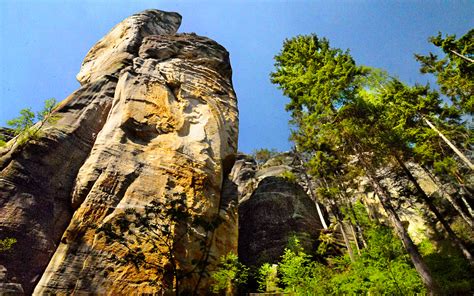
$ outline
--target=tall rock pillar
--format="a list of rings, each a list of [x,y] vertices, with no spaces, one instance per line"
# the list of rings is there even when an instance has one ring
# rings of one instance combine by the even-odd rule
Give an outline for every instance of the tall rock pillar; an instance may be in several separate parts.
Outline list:
[[[83,86],[99,83],[108,77],[114,81],[113,94],[108,100],[109,108],[85,158],[74,172],[73,184],[67,188],[68,199],[60,198],[73,217],[65,220],[68,224],[61,238],[53,238],[58,245],[33,294],[97,294],[169,293],[177,285],[181,292],[191,291],[208,292],[210,282],[202,268],[212,269],[220,256],[237,249],[236,213],[233,201],[221,199],[222,181],[233,165],[237,147],[238,127],[237,101],[231,82],[232,72],[227,51],[213,40],[193,34],[176,34],[181,18],[178,14],[152,10],[148,10],[125,19],[115,27],[88,52],[77,78]],[[184,205],[192,221],[206,221],[206,223],[180,225],[182,217],[174,217],[162,223],[170,223],[174,262],[185,277],[176,276],[171,265],[165,249],[155,248],[153,241],[161,238],[151,229],[137,228],[136,221],[111,237],[103,230],[133,212],[136,218],[147,215],[150,205],[173,207],[177,198],[184,199]],[[98,116],[83,119],[89,123],[100,120]],[[130,258],[131,250],[139,250],[139,257]],[[138,239],[129,231],[139,231]],[[59,111],[69,107],[66,103]],[[60,193],[51,192],[53,198]]]

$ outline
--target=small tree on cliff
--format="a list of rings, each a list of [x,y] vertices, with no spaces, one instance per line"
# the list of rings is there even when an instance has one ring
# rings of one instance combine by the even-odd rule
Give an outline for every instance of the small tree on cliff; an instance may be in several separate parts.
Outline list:
[[[53,114],[54,109],[57,105],[55,98],[47,99],[44,103],[43,109],[36,114],[29,108],[22,109],[19,116],[6,122],[11,129],[13,135],[16,136],[14,143],[22,144],[38,136],[40,131],[46,123],[53,123],[59,118]],[[6,143],[0,134],[0,147],[6,145]],[[36,122],[40,122],[39,123],[35,125]]]
[[[121,257],[113,256],[112,259],[120,264],[134,264],[138,269],[141,265],[156,268],[158,274],[162,275],[166,291],[174,291],[175,295],[179,295],[182,291],[181,283],[186,278],[198,273],[199,278],[192,294],[196,293],[202,277],[207,273],[206,268],[208,264],[210,241],[210,235],[221,223],[218,217],[205,218],[193,214],[193,209],[187,206],[185,193],[176,193],[161,200],[154,200],[141,211],[133,209],[128,209],[122,214],[98,228],[96,232],[103,232],[107,241],[119,243],[126,248],[126,253]],[[188,262],[179,256],[179,250],[186,247],[186,242],[198,242],[201,253],[200,259],[195,258]],[[151,246],[151,252],[158,255],[158,260],[152,260],[145,255],[143,246]],[[163,261],[168,263],[162,265]]]
[[[262,165],[263,164],[271,158],[275,156],[278,152],[274,149],[260,148],[262,149],[257,149],[252,152],[253,156],[258,165]]]

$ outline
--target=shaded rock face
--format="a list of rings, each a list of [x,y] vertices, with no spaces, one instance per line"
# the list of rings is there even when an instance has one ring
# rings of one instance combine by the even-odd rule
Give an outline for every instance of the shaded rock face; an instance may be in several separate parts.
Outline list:
[[[315,204],[298,184],[290,182],[281,177],[269,176],[260,181],[257,187],[248,199],[242,200],[239,206],[239,257],[243,263],[249,266],[259,266],[266,262],[277,263],[289,241],[293,236],[297,236],[305,249],[310,250],[314,248],[317,238],[322,227],[317,215]]]
[[[259,266],[266,262],[277,263],[289,241],[295,235],[299,238],[302,245],[307,251],[311,251],[314,247],[322,227],[315,204],[302,186],[281,177],[282,173],[293,170],[292,166],[294,159],[290,153],[282,153],[270,159],[264,164],[257,164],[252,156],[239,153],[236,157],[235,163],[224,185],[226,198],[237,200],[239,204],[238,214],[239,228],[238,254],[241,261],[248,266]]]
[[[211,231],[196,228],[194,232],[206,238],[205,251],[190,235],[180,241],[175,255],[182,270],[195,268],[190,262],[204,258],[211,269],[221,255],[237,250],[236,206],[232,199],[223,199],[221,192],[225,176],[233,165],[237,145],[238,127],[237,103],[231,80],[231,70],[228,52],[213,40],[191,34],[176,34],[181,18],[177,13],[148,10],[125,19],[89,51],[77,76],[82,88],[60,105],[56,112],[62,118],[58,123],[46,127],[40,138],[8,152],[1,158],[0,193],[0,225],[3,234],[19,239],[15,251],[2,257],[10,282],[19,282],[29,294],[38,280],[34,294],[107,293],[111,294],[162,293],[171,289],[172,284],[164,273],[168,263],[157,259],[152,249],[145,243],[141,246],[146,264],[138,265],[111,259],[123,256],[127,250],[122,244],[108,240],[97,229],[115,219],[128,209],[141,211],[155,199],[163,203],[175,196],[185,196],[187,205],[195,216],[206,218],[219,216],[223,222]],[[209,280],[195,273],[180,282],[180,290],[208,291]],[[145,242],[148,234],[142,233]]]
[[[105,76],[98,80],[84,85],[64,101],[55,114],[60,118],[54,126],[47,124],[42,130],[43,135],[36,141],[29,141],[26,145],[3,149],[0,163],[0,238],[12,237],[18,240],[10,252],[0,254],[0,262],[7,270],[7,278],[0,281],[17,283],[21,283],[26,293],[30,293],[38,280],[57,246],[58,242],[72,215],[70,196],[78,171],[90,153],[96,137],[105,121],[112,102],[116,81],[115,77]]]

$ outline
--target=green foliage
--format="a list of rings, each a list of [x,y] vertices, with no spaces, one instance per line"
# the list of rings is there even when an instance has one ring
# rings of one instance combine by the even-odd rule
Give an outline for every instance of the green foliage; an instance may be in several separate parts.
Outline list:
[[[18,135],[23,133],[31,128],[35,122],[35,116],[34,112],[31,111],[31,108],[25,108],[27,109],[22,109],[19,116],[18,117],[11,120],[7,121],[7,125],[13,129],[15,135]]]
[[[225,292],[227,295],[231,295],[239,285],[246,283],[248,277],[249,269],[244,265],[238,261],[238,256],[232,253],[228,253],[228,254],[220,258],[219,263],[218,270],[210,274],[215,283],[211,287],[213,293]]]
[[[424,288],[419,276],[411,264],[409,258],[404,250],[402,245],[398,238],[393,235],[392,230],[384,226],[373,226],[370,230],[366,231],[368,247],[362,250],[362,254],[352,263],[347,260],[339,264],[338,269],[345,269],[345,271],[337,275],[333,279],[336,294],[368,294],[409,295],[420,293],[424,293]]]
[[[18,145],[22,145],[30,140],[35,139],[40,135],[40,131],[45,123],[53,123],[57,121],[60,117],[54,115],[53,112],[56,105],[56,100],[53,98],[45,100],[43,109],[35,114],[30,108],[22,109],[19,116],[11,120],[7,121],[7,125],[12,128],[14,136],[17,136],[16,142]],[[0,139],[0,146],[4,146],[2,144],[2,139]],[[40,121],[40,124],[35,125],[36,121]]]
[[[254,150],[252,154],[257,163],[258,164],[262,164],[269,160],[271,158],[278,154],[278,152],[274,149],[260,148],[262,149],[258,149]]]
[[[272,265],[268,263],[264,263],[258,270],[257,276],[257,280],[260,292],[276,292],[280,291],[279,286],[278,288],[279,280],[277,276],[277,267],[276,265]]]
[[[57,106],[57,102],[56,99],[52,98],[45,100],[43,108],[41,111],[37,112],[37,117],[36,115],[37,121],[49,120],[48,119],[50,118],[53,111],[56,107]]]
[[[12,238],[6,237],[8,238],[0,239],[0,253],[9,251],[14,245],[18,241],[14,238]]]
[[[466,295],[471,294],[474,289],[474,270],[460,253],[458,250],[452,248],[449,242],[445,243],[441,248],[437,248],[429,239],[424,239],[419,246],[420,251],[424,256],[431,270],[436,281],[439,282],[441,287],[446,295]]]
[[[474,64],[472,61],[474,58],[474,29],[471,29],[463,36],[456,40],[456,35],[446,35],[444,39],[440,31],[437,36],[430,37],[429,41],[444,52],[444,56],[440,57],[432,53],[425,56],[421,55],[415,55],[416,59],[421,63],[420,73],[429,73],[434,75],[442,93],[450,98],[454,105],[461,109],[465,113],[472,115],[474,111]]]
[[[305,254],[297,241],[292,247],[286,249],[278,268],[284,290],[295,295],[403,295],[425,294],[423,285],[416,271],[410,263],[401,243],[393,234],[389,228],[379,225],[373,225],[367,233],[369,248],[363,249],[360,256],[356,257],[355,262],[351,262],[347,256],[330,257],[330,265],[326,266],[320,263],[313,261],[309,255]]]
[[[286,170],[288,171],[283,172],[280,176],[289,182],[294,183],[296,183],[298,180],[298,178],[296,174],[295,175],[292,171]]]
[[[329,288],[326,283],[331,273],[328,268],[319,263],[312,261],[309,255],[306,254],[300,244],[298,239],[294,238],[289,247],[285,250],[281,261],[278,265],[278,271],[281,277],[281,282],[285,287],[284,291],[295,293],[298,295],[325,295],[329,292]]]

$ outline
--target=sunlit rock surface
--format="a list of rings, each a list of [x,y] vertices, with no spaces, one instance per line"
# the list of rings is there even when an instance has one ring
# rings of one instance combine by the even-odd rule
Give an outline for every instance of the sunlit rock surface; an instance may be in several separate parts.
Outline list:
[[[127,248],[117,242],[106,241],[103,233],[97,231],[104,223],[112,221],[127,209],[142,211],[153,199],[164,203],[174,196],[184,195],[193,215],[208,219],[219,216],[222,221],[217,228],[207,232],[197,227],[192,231],[206,238],[207,245],[204,250],[192,236],[181,239],[176,247],[176,257],[182,270],[193,269],[195,260],[206,260],[209,269],[214,268],[218,258],[231,251],[237,252],[237,224],[236,204],[231,198],[222,199],[222,185],[234,162],[238,135],[238,116],[237,103],[231,80],[232,72],[227,51],[213,40],[193,34],[175,34],[182,19],[178,14],[148,10],[129,17],[116,26],[88,52],[77,78],[83,86],[55,111],[62,117],[56,124],[47,127],[39,138],[12,152],[5,152],[0,161],[2,169],[0,183],[1,194],[0,223],[2,234],[19,239],[14,253],[4,255],[0,264],[6,266],[8,277],[4,282],[21,284],[26,293],[30,293],[37,283],[34,294],[112,294],[161,293],[169,292],[173,285],[166,273],[168,262],[158,260],[147,243],[141,244],[146,264],[136,264],[115,260],[125,254]],[[180,290],[209,291],[209,276],[196,273],[180,281]],[[142,233],[145,242],[148,234]]]

